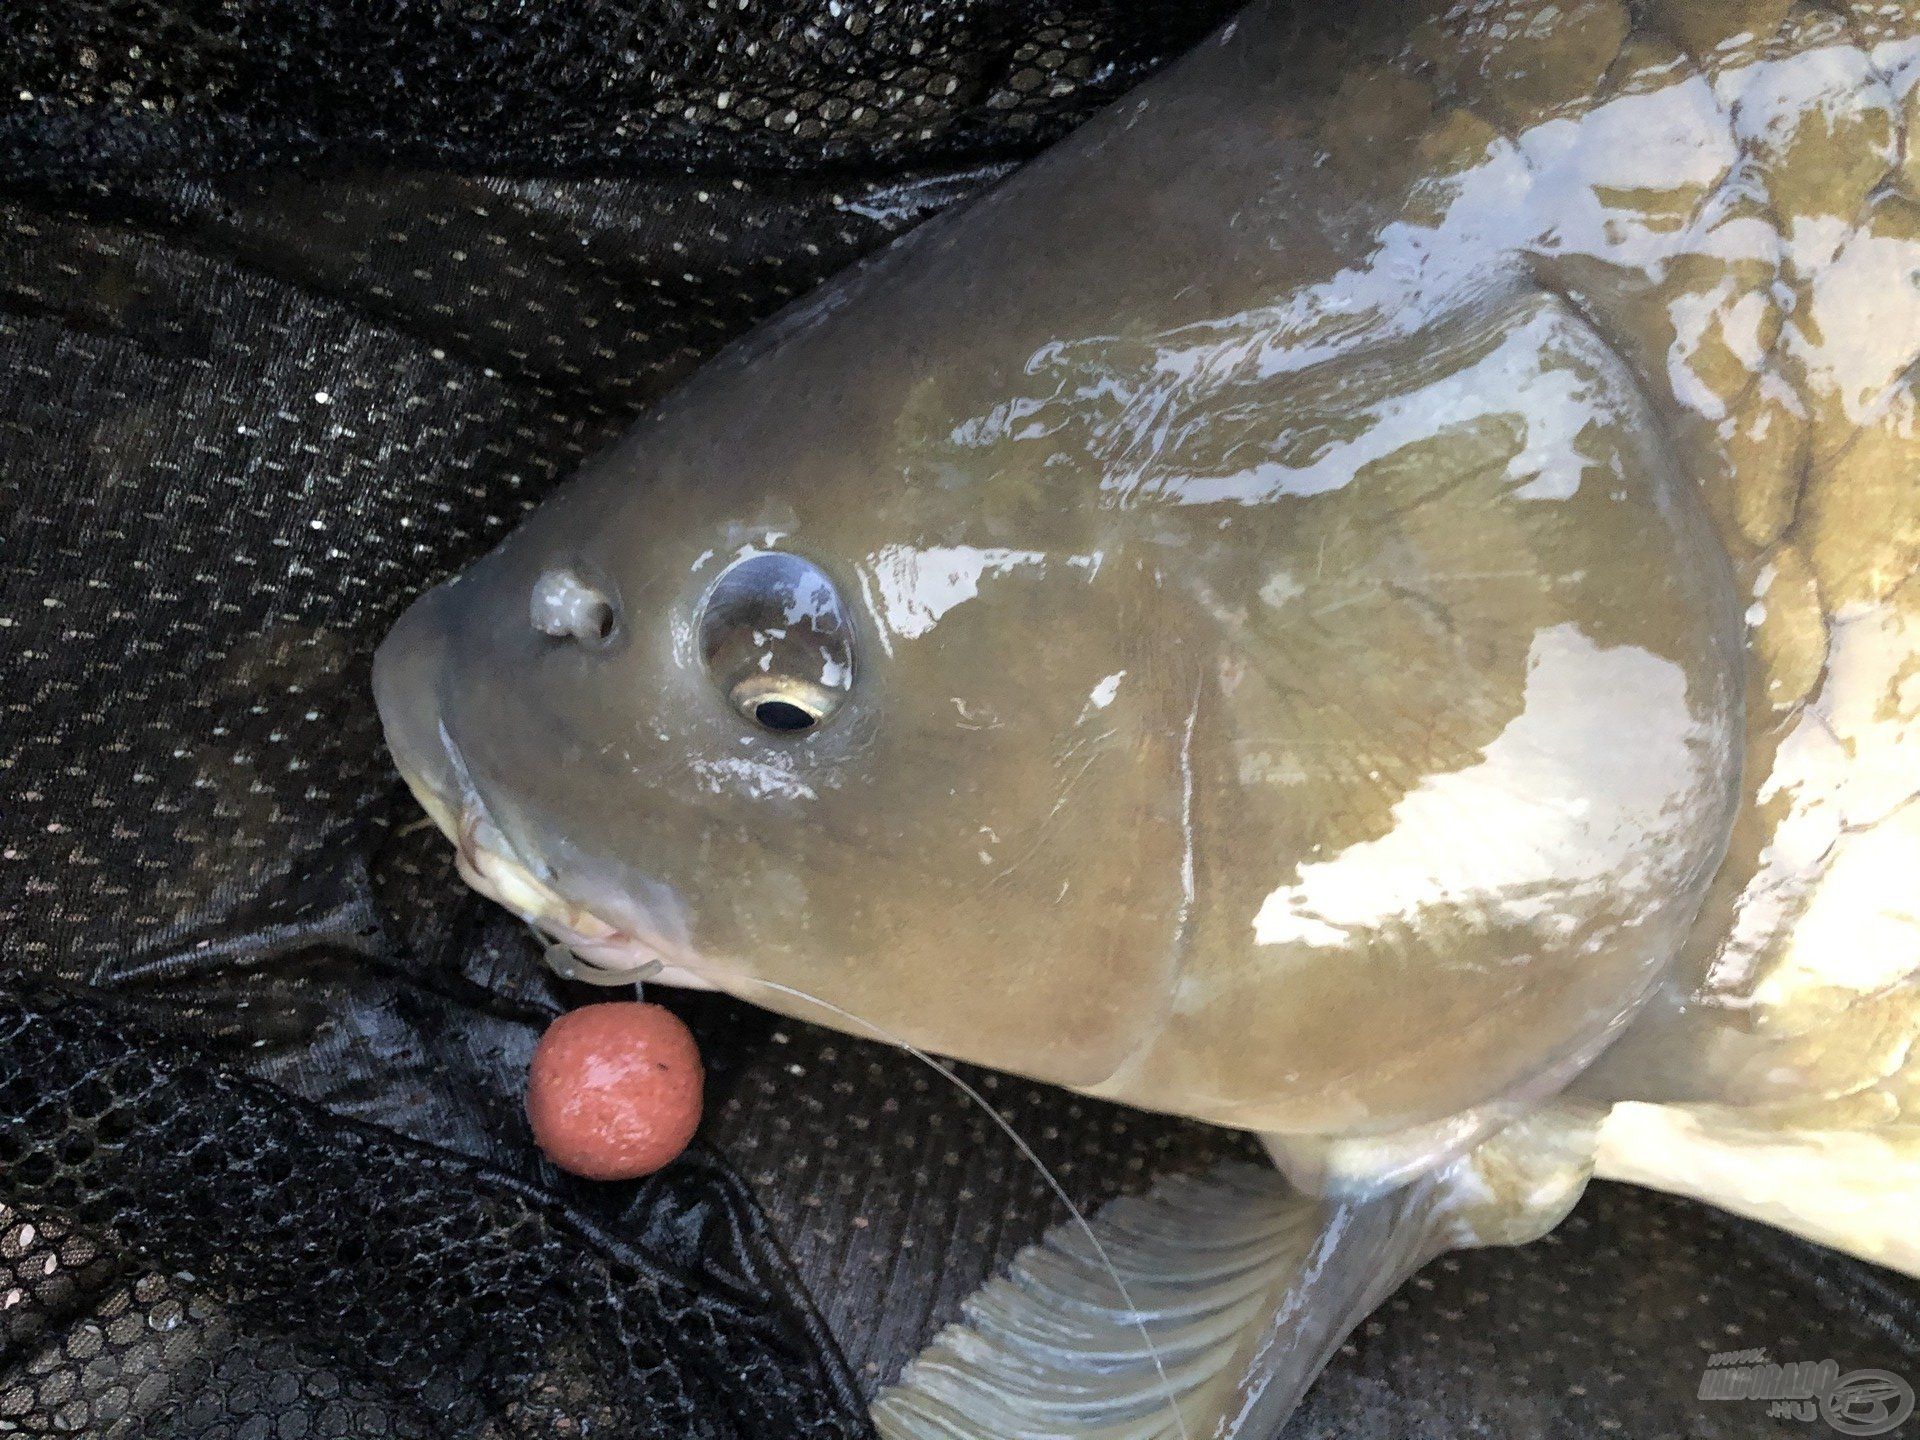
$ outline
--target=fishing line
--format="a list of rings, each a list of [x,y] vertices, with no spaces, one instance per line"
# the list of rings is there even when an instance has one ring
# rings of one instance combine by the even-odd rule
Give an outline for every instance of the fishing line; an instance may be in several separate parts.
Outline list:
[[[1039,1172],[1086,1239],[1113,1284],[1147,1350],[1180,1440],[1193,1440],[1161,1356],[1130,1293],[1092,1225],[1059,1180],[1012,1124],[975,1088],[929,1054],[885,1028],[834,1003],[789,985],[757,978],[745,982],[816,1005],[871,1032],[873,1036],[899,1048],[941,1076],[981,1109]],[[563,964],[553,967],[574,978],[583,978],[580,969],[597,970],[602,978],[591,983],[636,983],[660,969],[658,960],[633,971],[614,971],[582,959],[560,943],[546,944],[546,936],[541,937],[550,966],[557,951],[566,951]]]
[[[1116,1268],[1089,1221],[1053,1173],[1016,1129],[980,1092],[927,1053],[884,1028],[833,1003],[793,987],[762,979],[752,979],[748,983],[779,992],[818,1006],[870,1030],[877,1037],[900,1048],[945,1078],[976,1104],[993,1120],[1044,1178],[1086,1238],[1112,1282],[1148,1352],[1181,1440],[1192,1440],[1163,1363],[1140,1314]]]

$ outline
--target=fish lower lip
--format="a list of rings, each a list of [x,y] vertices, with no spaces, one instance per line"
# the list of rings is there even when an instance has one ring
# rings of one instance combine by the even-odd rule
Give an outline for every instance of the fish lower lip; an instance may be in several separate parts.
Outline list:
[[[461,813],[456,840],[456,866],[468,886],[505,907],[560,943],[572,959],[548,961],[566,977],[599,984],[631,984],[643,970],[654,981],[683,988],[714,989],[716,985],[662,946],[613,925],[563,895],[537,876],[512,853],[510,845],[477,802],[469,802]]]
[[[564,930],[566,939],[596,944],[621,937],[619,930],[562,896],[514,855],[501,833],[479,806],[470,803],[461,814],[456,845],[456,861],[460,874],[471,887],[542,928]]]

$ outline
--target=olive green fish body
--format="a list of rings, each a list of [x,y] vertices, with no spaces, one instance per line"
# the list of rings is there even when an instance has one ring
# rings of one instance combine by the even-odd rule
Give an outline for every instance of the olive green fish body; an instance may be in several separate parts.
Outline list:
[[[874,1404],[886,1437],[1271,1434],[1353,1321],[1437,1249],[1530,1239],[1565,1214],[1592,1172],[1689,1193],[1920,1274],[1920,920],[1920,161],[1920,4],[1913,0],[1477,0],[1397,6],[1298,24],[1262,6],[980,199],[935,219],[720,356],[469,571],[418,601],[379,652],[375,687],[396,759],[477,886],[559,937],[592,973],[718,987],[774,1008],[1132,1103],[1261,1131],[1285,1172],[1173,1179],[1020,1260]]]
[[[399,760],[484,886],[608,967],[664,958],[673,978],[1147,1107],[1294,1137],[1473,1136],[1557,1092],[1642,1016],[1584,1085],[1607,1100],[1774,1103],[1889,1084],[1919,1027],[1920,944],[1893,877],[1920,869],[1920,425],[1920,187],[1908,135],[1920,90],[1920,5],[1522,1],[1400,7],[1302,28],[1259,8],[987,195],[928,224],[720,357],[466,575],[421,601],[381,652],[380,701]],[[755,983],[815,994],[857,1021]]]

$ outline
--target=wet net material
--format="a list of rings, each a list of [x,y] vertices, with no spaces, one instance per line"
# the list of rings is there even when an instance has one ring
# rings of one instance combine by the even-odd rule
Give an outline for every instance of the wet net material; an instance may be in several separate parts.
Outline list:
[[[529,6],[513,0],[400,0],[366,7],[285,0],[229,0],[218,6],[172,5],[163,0],[83,0],[71,5],[18,7],[9,18],[9,124],[19,171],[55,180],[136,175],[158,166],[202,171],[305,159],[555,172],[628,173],[666,163],[807,167],[1023,153],[1137,81],[1155,62],[1198,38],[1235,7],[1220,0],[1166,7],[1135,0],[958,0],[940,5],[873,0],[791,0],[785,4],[702,3],[692,0]]]
[[[384,759],[367,685],[371,648],[411,596],[488,548],[563,476],[726,340],[848,263],[985,183],[1198,36],[1228,7],[1136,3],[462,4],[129,3],[0,7],[0,451],[0,1433],[124,1436],[848,1436],[866,1433],[860,1408],[994,1267],[1060,1217],[1044,1184],[966,1102],[903,1056],[702,996],[662,996],[694,1026],[709,1066],[709,1118],[689,1160],[636,1187],[575,1183],[539,1162],[520,1111],[524,1067],[541,1024],[579,996],[542,971],[533,939],[464,887]],[[1911,1286],[1698,1208],[1607,1187],[1543,1246],[1446,1260],[1355,1336],[1289,1430],[1298,1436],[1806,1434],[1805,1425],[1695,1398],[1708,1352],[1771,1345],[1777,1356],[1920,1373],[1920,1331]],[[969,1071],[1083,1204],[1249,1147],[1240,1138]]]
[[[212,1069],[188,1046],[130,1039],[139,1026],[56,991],[13,996],[0,1026],[0,1152],[12,1221],[0,1241],[5,1343],[17,1362],[0,1390],[0,1419],[30,1430],[86,1434],[392,1436],[663,1433],[660,1416],[684,1416],[672,1434],[848,1434],[835,1376],[808,1353],[810,1338],[767,1302],[764,1254],[725,1223],[741,1206],[729,1179],[698,1163],[676,1176],[667,1193],[640,1197],[650,1232],[636,1245],[504,1177],[367,1127],[334,1123],[266,1086]]]
[[[385,761],[367,687],[370,650],[409,596],[487,548],[559,478],[725,340],[1083,116],[1209,23],[1135,8],[609,5],[8,5],[0,20],[0,473],[0,1433],[186,1436],[851,1436],[867,1433],[857,1383],[758,1205],[713,1144],[642,1186],[591,1187],[540,1163],[520,1109],[525,1063],[541,1024],[568,1001],[522,930],[464,891]],[[730,1058],[778,1048],[763,1025],[718,1011],[702,1017],[716,1121],[767,1134],[784,1116],[734,1104]]]

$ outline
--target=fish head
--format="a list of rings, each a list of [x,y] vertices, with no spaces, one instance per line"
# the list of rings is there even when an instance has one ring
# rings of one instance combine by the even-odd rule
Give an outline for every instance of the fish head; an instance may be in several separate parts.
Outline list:
[[[1275,122],[1270,69],[1221,49],[822,290],[706,367],[467,574],[420,601],[382,648],[376,678],[394,752],[481,886],[597,963],[628,969],[646,960],[778,1010],[1145,1106],[1281,1133],[1383,1133],[1553,1091],[1609,1043],[1674,959],[1730,837],[1744,733],[1742,601],[1663,397],[1593,312],[1514,257],[1511,219],[1530,174],[1490,129],[1459,120],[1427,147],[1373,147],[1336,165]]]
[[[896,453],[860,465],[854,436],[791,412],[783,427],[761,424],[747,368],[724,365],[538,510],[493,553],[415,602],[376,657],[376,693],[393,755],[421,803],[458,847],[467,880],[599,966],[622,972],[658,960],[665,981],[724,989],[778,1010],[1070,1085],[1097,1083],[1142,1041],[1164,1007],[1184,907],[1180,692],[1153,620],[1160,570],[1066,497],[1028,486],[1002,504]]]

